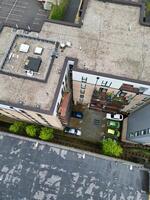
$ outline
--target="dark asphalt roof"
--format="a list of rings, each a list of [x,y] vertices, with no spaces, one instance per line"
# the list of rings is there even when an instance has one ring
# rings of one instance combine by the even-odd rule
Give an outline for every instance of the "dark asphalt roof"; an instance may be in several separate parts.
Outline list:
[[[147,188],[147,176],[136,164],[131,171],[130,168],[130,164],[125,162],[109,160],[104,157],[101,158],[93,154],[85,153],[85,159],[84,156],[84,152],[80,151],[72,150],[59,146],[55,146],[54,144],[47,144],[42,142],[36,143],[36,141],[31,141],[17,138],[14,136],[8,135],[4,133],[0,133],[0,199],[3,200],[74,200],[147,200],[148,196],[144,190]]]

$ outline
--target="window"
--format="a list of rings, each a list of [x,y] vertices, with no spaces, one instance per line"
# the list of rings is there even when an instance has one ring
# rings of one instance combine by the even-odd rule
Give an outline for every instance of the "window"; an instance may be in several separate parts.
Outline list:
[[[82,77],[82,80],[80,80],[84,83],[87,83],[87,77]]]
[[[140,135],[140,131],[136,131],[134,134],[135,138],[136,137]]]
[[[80,89],[80,94],[85,94],[85,90],[84,89]]]
[[[147,90],[148,90],[148,88],[142,87],[139,88],[139,93],[143,93],[142,94]]]
[[[140,135],[146,135],[147,131],[145,128],[144,130],[142,130],[140,131]]]
[[[81,84],[81,89],[85,89],[86,88],[86,84],[82,83]]]
[[[24,110],[20,110],[19,114],[20,112],[24,114],[22,115],[29,119],[39,124],[40,124],[36,119],[25,111]]]
[[[145,97],[142,101],[146,102],[146,101],[150,100],[150,97]]]
[[[110,87],[112,84],[112,82],[104,81],[102,81],[101,84],[101,86]]]
[[[130,132],[129,135],[129,137],[134,137],[134,133],[132,132]]]
[[[81,94],[80,97],[82,100],[84,97],[84,95]]]
[[[140,102],[135,105],[139,106],[145,104],[142,102]]]
[[[49,126],[51,126],[49,122],[40,114],[38,112],[37,116],[38,116]]]

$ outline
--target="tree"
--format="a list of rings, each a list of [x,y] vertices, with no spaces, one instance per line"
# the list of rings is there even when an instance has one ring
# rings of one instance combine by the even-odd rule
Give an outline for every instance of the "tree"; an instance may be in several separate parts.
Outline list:
[[[17,121],[15,122],[11,125],[10,124],[9,130],[10,132],[17,133],[21,134],[24,130],[26,125],[24,124],[26,123],[22,122]]]
[[[118,157],[120,157],[121,156],[123,152],[123,148],[115,141],[109,138],[108,139],[104,139],[101,144],[102,144],[102,150],[105,155],[113,156]]]
[[[26,126],[26,132],[29,137],[36,137],[37,135],[37,127],[34,125],[30,125]]]
[[[46,141],[51,140],[52,140],[54,136],[53,133],[53,129],[45,127],[41,129],[40,133],[39,138]]]

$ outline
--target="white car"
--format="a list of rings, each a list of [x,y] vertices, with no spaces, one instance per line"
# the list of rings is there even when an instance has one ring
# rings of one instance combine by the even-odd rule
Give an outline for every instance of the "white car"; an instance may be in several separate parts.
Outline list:
[[[115,114],[107,113],[106,115],[106,119],[118,121],[122,121],[123,119],[123,115],[121,114]]]
[[[70,127],[66,127],[64,130],[65,133],[68,133],[74,135],[80,136],[81,135],[81,131],[79,129]]]

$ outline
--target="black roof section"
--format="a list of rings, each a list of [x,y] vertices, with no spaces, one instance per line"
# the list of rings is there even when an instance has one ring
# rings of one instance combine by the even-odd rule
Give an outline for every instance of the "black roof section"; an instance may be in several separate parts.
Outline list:
[[[36,58],[32,57],[28,57],[27,64],[23,67],[27,70],[29,70],[34,72],[38,72],[41,64],[42,63],[42,59],[40,57]]]
[[[147,176],[140,167],[135,164],[132,170],[130,168],[131,163],[110,158],[61,146],[50,143],[49,144],[44,142],[30,139],[23,139],[22,137],[0,132],[0,139],[0,198],[3,200],[11,199],[18,200],[28,199],[39,200],[44,200],[48,199],[55,200],[96,200],[101,199],[105,200],[112,199],[131,199],[135,200],[139,199],[148,200],[147,187],[144,185],[148,183]]]

